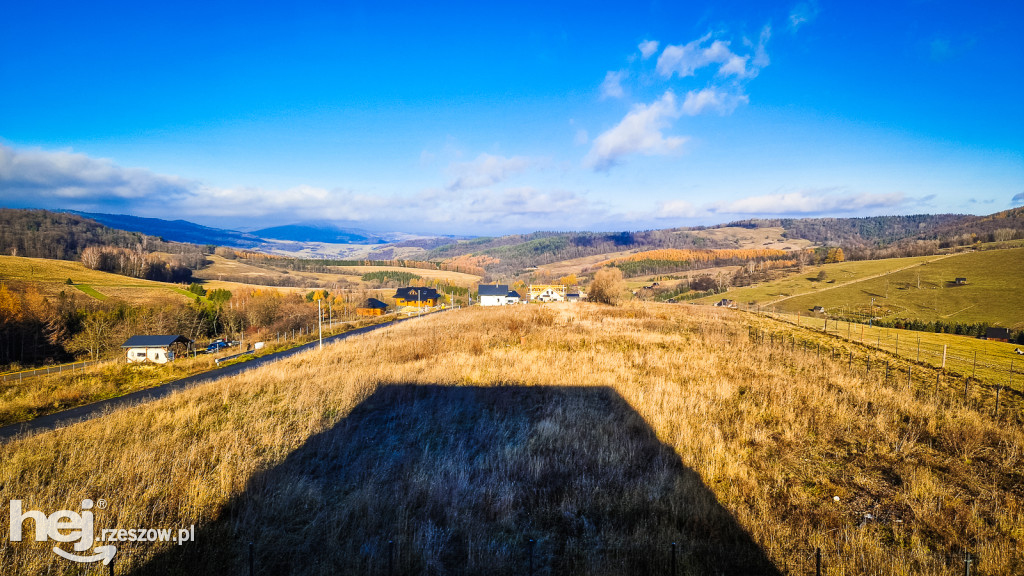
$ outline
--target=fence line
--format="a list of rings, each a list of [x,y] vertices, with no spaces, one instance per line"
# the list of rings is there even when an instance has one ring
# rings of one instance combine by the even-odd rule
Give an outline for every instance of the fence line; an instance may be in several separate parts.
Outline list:
[[[1024,356],[1007,358],[954,346],[920,341],[920,335],[913,337],[914,331],[869,326],[855,323],[795,314],[781,313],[752,306],[740,306],[745,311],[756,312],[806,328],[832,334],[851,342],[894,354],[899,357],[919,363],[928,363],[944,371],[951,371],[977,379],[981,378],[978,373],[989,372],[987,380],[994,385],[1003,385],[1019,391],[1024,389],[1020,376],[1024,375]],[[911,335],[911,339],[899,337],[904,334]],[[870,336],[865,334],[865,330],[872,330]],[[823,326],[816,325],[823,322]]]
[[[73,372],[77,370],[84,370],[84,368],[98,364],[106,360],[93,360],[56,365],[10,373],[0,375],[0,382],[6,382],[53,374],[61,374],[65,372]]]

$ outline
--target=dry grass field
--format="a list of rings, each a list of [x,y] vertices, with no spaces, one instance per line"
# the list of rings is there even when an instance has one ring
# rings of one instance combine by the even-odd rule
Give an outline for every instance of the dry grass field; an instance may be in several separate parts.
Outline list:
[[[329,288],[337,283],[350,283],[364,289],[369,285],[360,279],[365,273],[388,271],[408,272],[425,278],[447,281],[455,285],[467,287],[480,281],[480,276],[449,271],[391,266],[331,266],[328,273],[321,272],[285,271],[253,265],[243,260],[231,260],[215,255],[208,257],[212,264],[195,273],[196,278],[201,279],[208,288],[228,288],[239,285],[224,279],[251,278],[254,285],[262,284],[266,279],[290,281],[298,278],[305,279],[317,285]],[[298,291],[307,291],[311,288],[294,288]]]
[[[766,318],[703,307],[647,304],[613,308],[596,305],[475,308],[415,320],[103,418],[0,446],[0,502],[19,498],[29,510],[79,510],[81,500],[105,498],[109,507],[96,511],[97,528],[196,528],[196,542],[183,544],[119,543],[115,574],[246,574],[251,560],[257,574],[460,574],[557,574],[666,574],[674,541],[678,574],[813,574],[813,550],[821,548],[825,574],[938,575],[962,573],[963,553],[972,553],[974,575],[1019,574],[1024,570],[1024,442],[1020,398],[1010,398],[997,422],[989,410],[992,389],[979,384],[967,402],[928,379],[885,378],[879,368],[868,372],[798,340],[801,329]],[[79,569],[50,552],[54,543],[0,541],[0,573],[77,574]],[[845,342],[858,356],[868,351]],[[906,368],[895,359],[893,374]]]
[[[181,300],[193,297],[176,285],[125,276],[88,269],[79,262],[7,256],[0,256],[0,283],[8,283],[18,286],[32,285],[44,296],[55,297],[59,292],[76,289],[92,298],[100,299],[117,298],[132,304],[153,304],[170,299]],[[74,288],[65,283],[69,278],[74,282]]]
[[[721,227],[692,232],[694,235],[721,241],[733,242],[736,248],[752,249],[757,248],[788,250],[797,250],[813,247],[813,243],[807,240],[787,238],[783,236],[785,230],[781,227],[771,227],[750,229],[737,227]]]
[[[446,281],[454,285],[465,287],[469,287],[481,281],[481,277],[476,275],[451,271],[390,266],[332,266],[331,269],[346,275],[354,281],[360,281],[361,276],[368,273],[390,271],[411,273],[429,279]]]

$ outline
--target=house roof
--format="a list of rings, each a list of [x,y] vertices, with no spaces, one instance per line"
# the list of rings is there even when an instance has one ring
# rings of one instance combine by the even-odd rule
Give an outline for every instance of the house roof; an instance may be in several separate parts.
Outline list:
[[[387,304],[375,298],[368,298],[359,305],[358,308],[367,309],[365,308],[376,309],[387,309]]]
[[[509,293],[509,289],[508,285],[489,285],[481,284],[478,288],[479,296],[507,296]]]
[[[177,335],[137,335],[131,337],[120,346],[123,348],[151,347],[162,347],[169,346],[175,343],[191,343],[191,340],[183,336]]]
[[[510,291],[507,293],[507,297],[510,298],[521,299],[521,295],[518,292],[514,291]]]
[[[986,338],[1004,338],[1009,339],[1010,335],[1009,333],[1009,329],[1005,328],[997,327],[989,327],[986,331]]]
[[[394,298],[410,301],[419,299],[420,300],[439,299],[439,294],[435,289],[426,287],[404,287],[397,290]]]

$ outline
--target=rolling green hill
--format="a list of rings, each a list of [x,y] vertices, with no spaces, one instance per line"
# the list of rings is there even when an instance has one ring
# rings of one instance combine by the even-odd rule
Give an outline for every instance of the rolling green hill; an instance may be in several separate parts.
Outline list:
[[[998,250],[974,251],[950,255],[840,263],[804,269],[803,273],[778,281],[729,291],[725,297],[744,303],[753,301],[789,313],[808,313],[817,305],[833,316],[892,319],[970,323],[988,323],[1018,330],[1024,329],[1024,296],[1021,291],[1024,281],[1024,247]],[[821,281],[815,279],[820,271],[826,271],[826,279]],[[966,284],[956,285],[955,278],[966,278]]]

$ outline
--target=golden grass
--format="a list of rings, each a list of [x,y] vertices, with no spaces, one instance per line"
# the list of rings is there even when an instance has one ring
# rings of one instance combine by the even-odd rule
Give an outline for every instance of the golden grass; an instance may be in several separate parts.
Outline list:
[[[123,357],[77,370],[67,370],[57,373],[20,380],[14,379],[0,383],[0,426],[29,421],[33,418],[150,388],[179,379],[209,371],[218,367],[216,358],[238,354],[240,349],[229,348],[217,354],[199,354],[193,357],[181,357],[167,364],[126,364]],[[220,365],[225,366],[268,355],[316,340],[319,334],[315,332],[300,334],[260,334],[247,336],[254,341],[265,341],[265,347],[253,353]],[[334,330],[324,327],[324,338],[364,326],[391,321],[397,317],[391,314],[357,321],[334,322]]]
[[[176,527],[197,524],[201,541],[178,547],[153,544],[121,546],[119,572],[246,573],[248,541],[254,541],[259,570],[298,574],[350,573],[393,535],[415,559],[413,573],[454,573],[456,557],[469,573],[523,573],[523,539],[536,537],[539,572],[585,573],[604,544],[640,542],[656,557],[655,543],[682,542],[682,574],[756,572],[756,554],[729,559],[747,537],[781,574],[807,574],[808,551],[821,546],[828,574],[948,574],[960,571],[959,556],[966,549],[977,555],[976,574],[1015,574],[1024,567],[1020,401],[1010,406],[1014,420],[1000,422],[949,394],[932,394],[933,382],[882,377],[792,342],[799,329],[732,311],[668,305],[637,305],[621,308],[579,305],[470,309],[412,321],[106,417],[0,446],[0,501],[22,499],[27,510],[77,509],[82,498],[107,498],[111,508],[96,515],[99,527]],[[58,574],[72,570],[43,544],[0,542],[0,572]],[[443,400],[428,391],[460,388],[481,391],[498,386],[501,405]],[[607,390],[608,401],[589,402],[571,390]],[[643,439],[648,432],[671,451],[669,459]],[[549,406],[530,398],[551,391]]]
[[[170,299],[180,300],[187,297],[179,293],[177,285],[135,278],[88,269],[79,262],[7,256],[0,256],[0,283],[7,281],[17,284],[30,284],[37,287],[42,294],[52,298],[62,291],[75,291],[72,287],[65,284],[66,280],[70,279],[76,284],[84,284],[86,294],[91,289],[105,296],[118,298],[134,304],[149,304]]]
[[[369,273],[387,271],[407,272],[418,275],[423,278],[446,281],[457,286],[468,287],[481,281],[481,277],[473,274],[442,270],[414,268],[394,266],[331,266],[330,268],[341,274],[347,274],[356,275],[356,281],[363,275]]]
[[[1002,385],[1024,392],[1024,358],[1014,352],[1022,346],[1014,343],[1001,342],[962,335],[907,330],[828,320],[828,333],[876,349],[890,352],[916,364],[930,366],[934,369],[941,369],[945,359],[944,374],[950,377],[959,378],[971,377],[996,386]],[[773,317],[801,327],[812,332],[824,331],[826,323],[825,319],[814,316],[772,313]]]

